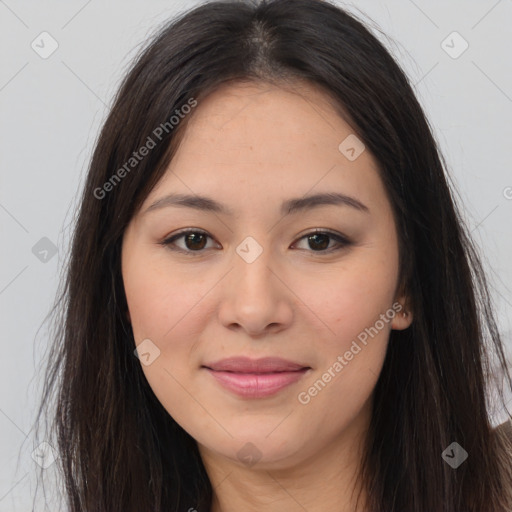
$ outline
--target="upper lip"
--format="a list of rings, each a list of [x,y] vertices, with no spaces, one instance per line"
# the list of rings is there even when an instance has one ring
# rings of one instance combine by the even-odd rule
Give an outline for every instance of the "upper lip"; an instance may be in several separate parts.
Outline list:
[[[252,359],[248,357],[233,357],[202,365],[205,367],[215,371],[228,371],[238,373],[269,373],[291,371],[296,371],[309,368],[308,366],[280,358],[274,357],[268,357],[257,359]]]

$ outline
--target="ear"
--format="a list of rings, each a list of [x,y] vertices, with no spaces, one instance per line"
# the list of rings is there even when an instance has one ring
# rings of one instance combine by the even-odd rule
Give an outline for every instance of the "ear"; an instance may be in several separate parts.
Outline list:
[[[413,313],[409,305],[410,301],[406,295],[402,295],[395,300],[396,305],[393,309],[397,312],[392,321],[392,329],[397,330],[403,330],[408,328],[412,324],[413,318]]]

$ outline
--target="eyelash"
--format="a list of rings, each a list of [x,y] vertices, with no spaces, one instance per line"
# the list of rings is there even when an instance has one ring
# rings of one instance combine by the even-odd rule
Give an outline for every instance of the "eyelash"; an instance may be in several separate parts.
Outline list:
[[[335,240],[340,246],[325,250],[315,251],[307,251],[319,254],[330,254],[333,252],[341,250],[353,244],[349,239],[337,233],[332,232],[328,230],[316,229],[307,233],[298,239],[299,241],[316,234],[324,234]],[[171,247],[175,241],[189,234],[198,234],[207,236],[209,238],[213,239],[208,233],[200,229],[187,229],[189,230],[182,231],[167,238],[159,244],[173,251],[179,252],[193,257],[194,253],[200,254],[206,250],[204,249],[195,251],[180,249],[182,248]]]

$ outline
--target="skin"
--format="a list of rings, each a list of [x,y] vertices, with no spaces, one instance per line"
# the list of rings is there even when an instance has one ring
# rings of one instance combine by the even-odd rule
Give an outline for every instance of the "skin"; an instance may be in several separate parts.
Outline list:
[[[159,356],[142,369],[152,389],[167,411],[196,441],[214,490],[212,512],[253,511],[354,511],[357,486],[355,477],[370,417],[372,394],[384,361],[390,330],[408,328],[413,313],[394,315],[362,348],[307,404],[299,403],[298,394],[308,390],[350,347],[359,334],[372,325],[397,302],[407,307],[407,296],[398,295],[398,240],[392,209],[378,171],[377,159],[366,149],[352,162],[337,147],[354,130],[335,112],[325,93],[310,85],[296,83],[294,88],[252,83],[230,83],[201,100],[191,116],[183,140],[164,177],[151,192],[125,231],[122,250],[122,273],[136,346],[147,338],[161,351]],[[282,357],[312,368],[301,380],[270,397],[255,399],[238,397],[220,386],[202,364],[237,355]],[[279,212],[281,201],[319,192],[339,192],[355,198],[370,209],[367,213],[346,205],[326,205],[285,217]],[[170,193],[206,195],[234,210],[233,216],[174,206],[145,211],[150,205]],[[186,237],[178,238],[173,244],[190,254],[179,253],[159,243],[187,227],[207,231],[208,237],[187,243]],[[250,264],[235,249],[250,235],[264,251]],[[332,237],[309,243],[306,236],[316,227],[346,236],[353,243],[341,247]],[[254,465],[241,461],[236,453],[250,441],[255,458],[260,457]]]

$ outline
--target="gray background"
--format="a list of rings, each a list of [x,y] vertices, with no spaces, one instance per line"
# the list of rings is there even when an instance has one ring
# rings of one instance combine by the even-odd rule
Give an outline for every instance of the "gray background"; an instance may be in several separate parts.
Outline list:
[[[0,68],[0,160],[1,164],[0,215],[2,243],[0,274],[0,301],[2,325],[0,372],[0,512],[31,511],[37,465],[30,455],[36,446],[31,429],[41,386],[41,361],[48,344],[48,331],[43,322],[54,300],[64,263],[78,197],[95,138],[120,79],[141,44],[169,17],[201,1],[71,1],[65,2],[0,0],[0,28],[2,64]],[[415,0],[365,1],[340,3],[389,35],[389,40],[376,33],[409,74],[444,154],[464,208],[464,216],[481,250],[489,273],[501,330],[511,346],[512,276],[511,254],[512,176],[510,163],[512,96],[511,36],[512,0],[435,1]],[[45,60],[31,47],[32,42],[49,50],[50,39],[40,40],[44,30],[59,44],[57,50]],[[457,59],[452,56],[463,48],[463,42],[449,35],[456,30],[470,46]],[[56,464],[44,470],[49,478]],[[40,497],[36,510],[44,509]]]

